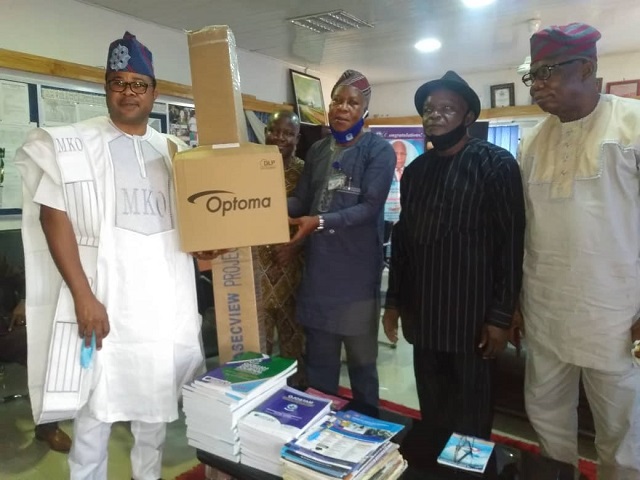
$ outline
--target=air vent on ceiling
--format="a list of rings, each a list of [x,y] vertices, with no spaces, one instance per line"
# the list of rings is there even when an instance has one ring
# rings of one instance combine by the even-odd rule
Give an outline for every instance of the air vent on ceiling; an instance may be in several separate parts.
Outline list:
[[[363,27],[373,28],[373,25],[343,10],[337,10],[329,12],[316,14],[297,17],[288,19],[292,24],[309,29],[317,33],[330,33],[354,29],[365,28]]]

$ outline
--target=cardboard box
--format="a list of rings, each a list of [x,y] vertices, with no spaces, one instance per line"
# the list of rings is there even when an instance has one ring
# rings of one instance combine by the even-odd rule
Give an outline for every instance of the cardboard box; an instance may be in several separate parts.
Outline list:
[[[212,26],[188,33],[188,41],[193,95],[197,114],[199,143],[208,145],[235,144],[247,141],[247,129],[243,109],[235,41],[233,34],[228,26]]]
[[[186,250],[196,251],[255,244],[288,242],[289,235],[287,223],[285,191],[281,158],[276,149],[246,144],[247,140],[246,123],[243,111],[238,66],[233,34],[227,26],[215,26],[188,33],[188,39],[193,93],[198,122],[199,143],[208,146],[175,157],[176,192],[192,192],[188,196],[195,195],[206,190],[225,190],[224,197],[231,208],[222,206],[215,212],[206,212],[207,202],[215,207],[219,202],[203,196],[195,198],[193,205],[185,204],[181,193],[178,203],[179,225],[186,237],[183,244]],[[232,356],[243,351],[265,351],[266,346],[261,293],[251,247],[242,247],[231,251],[212,262],[212,272],[220,363],[230,360]],[[260,202],[260,208],[252,208],[240,201],[247,198],[260,199],[250,204],[256,207]],[[271,213],[262,205],[262,199],[270,195]],[[199,208],[200,219],[191,211],[186,208]],[[271,168],[271,161],[277,158],[276,167]],[[244,211],[232,208],[247,206]]]
[[[286,192],[282,159],[277,147],[252,144],[246,144],[239,147],[215,148],[204,146],[178,153],[174,157],[173,166],[176,189],[177,215],[182,250],[192,252],[289,242]]]
[[[215,305],[218,347],[221,362],[230,360],[234,355],[246,351],[264,351],[266,347],[266,334],[262,317],[262,297],[259,285],[256,284],[257,272],[253,269],[255,249],[247,248],[238,248],[230,251],[218,257],[212,262],[213,272],[213,287],[215,299]]]

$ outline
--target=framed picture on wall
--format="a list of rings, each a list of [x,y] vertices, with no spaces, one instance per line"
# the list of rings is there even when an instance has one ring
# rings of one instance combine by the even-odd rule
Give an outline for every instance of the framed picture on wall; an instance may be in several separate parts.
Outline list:
[[[321,83],[320,79],[298,71],[290,70],[292,85],[295,98],[295,102],[296,110],[300,118],[301,123],[315,125],[325,125],[327,121],[327,114],[322,91]]]
[[[640,78],[635,80],[629,80],[614,82],[608,82],[606,85],[606,93],[607,93],[623,97],[635,97],[640,96]]]
[[[490,87],[491,95],[491,108],[495,108],[513,106],[515,105],[515,84],[513,83],[494,85]]]

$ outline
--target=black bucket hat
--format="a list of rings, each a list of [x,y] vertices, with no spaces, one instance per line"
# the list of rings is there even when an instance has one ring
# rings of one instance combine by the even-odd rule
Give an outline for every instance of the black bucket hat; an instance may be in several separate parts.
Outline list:
[[[463,79],[454,71],[447,71],[442,78],[430,81],[419,87],[415,94],[414,101],[418,114],[422,116],[423,112],[424,103],[426,99],[433,91],[444,88],[452,91],[460,95],[467,103],[470,110],[475,116],[474,122],[478,118],[481,109],[480,100],[475,91],[469,86],[467,82]]]

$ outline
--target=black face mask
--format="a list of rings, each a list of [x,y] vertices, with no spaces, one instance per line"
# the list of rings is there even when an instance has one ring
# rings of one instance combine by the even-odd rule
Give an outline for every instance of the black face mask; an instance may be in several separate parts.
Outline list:
[[[455,145],[464,137],[467,132],[467,127],[464,119],[462,123],[451,131],[445,134],[439,135],[426,136],[426,139],[432,143],[434,150],[440,152],[448,150]],[[466,120],[466,113],[464,117]]]

